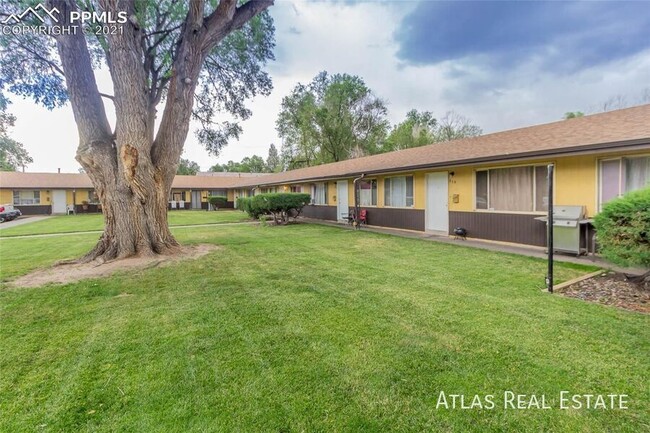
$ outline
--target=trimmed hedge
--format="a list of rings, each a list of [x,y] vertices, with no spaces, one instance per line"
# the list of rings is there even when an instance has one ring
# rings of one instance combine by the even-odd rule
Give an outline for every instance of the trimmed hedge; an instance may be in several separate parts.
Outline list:
[[[650,187],[642,190],[631,192],[606,204],[603,209],[595,218],[594,225],[597,231],[598,241],[600,251],[607,260],[622,266],[642,266],[650,269]]]
[[[245,198],[239,198],[237,202],[238,209],[247,212],[253,218],[258,218],[262,215],[271,215],[276,224],[287,224],[290,218],[295,218],[299,216],[304,206],[310,203],[311,199],[310,194],[298,193],[269,193],[267,194],[261,194]]]
[[[208,199],[209,204],[213,206],[216,209],[226,207],[227,203],[227,197],[223,196],[209,196]]]
[[[251,217],[257,220],[263,212],[259,209],[253,207],[253,203],[252,201],[253,197],[241,197],[237,199],[236,205],[237,209],[245,212]]]

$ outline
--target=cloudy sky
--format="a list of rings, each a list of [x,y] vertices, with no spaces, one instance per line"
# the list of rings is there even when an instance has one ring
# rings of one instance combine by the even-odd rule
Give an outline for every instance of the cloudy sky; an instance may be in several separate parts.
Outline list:
[[[391,123],[398,123],[410,109],[428,110],[440,117],[450,110],[463,114],[488,132],[559,120],[566,111],[595,111],[609,98],[620,95],[632,103],[640,99],[650,86],[650,2],[528,2],[342,1],[324,2],[277,0],[271,11],[276,27],[276,61],[267,66],[275,84],[272,95],[250,101],[253,117],[242,124],[244,132],[239,142],[233,142],[217,157],[208,155],[191,133],[186,143],[184,156],[198,162],[204,171],[214,164],[258,154],[265,157],[270,143],[281,144],[274,127],[281,100],[299,82],[307,83],[320,71],[360,75],[376,94],[387,101]],[[35,160],[27,171],[55,171],[76,172],[79,165],[73,160],[78,138],[70,107],[50,111],[15,96],[10,110],[19,118],[11,136],[23,143]],[[110,91],[110,81],[105,71],[100,71],[97,76],[102,90]]]

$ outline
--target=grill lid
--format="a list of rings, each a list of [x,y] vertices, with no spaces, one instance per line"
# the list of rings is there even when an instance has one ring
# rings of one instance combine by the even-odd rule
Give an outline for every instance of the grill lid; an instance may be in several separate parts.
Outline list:
[[[559,220],[578,220],[583,219],[584,215],[584,206],[554,206],[553,213],[553,218]]]
[[[555,226],[575,227],[579,223],[591,222],[584,219],[585,209],[584,211],[584,206],[554,206],[553,217]],[[535,218],[535,220],[546,222],[548,221],[548,217],[544,216]]]

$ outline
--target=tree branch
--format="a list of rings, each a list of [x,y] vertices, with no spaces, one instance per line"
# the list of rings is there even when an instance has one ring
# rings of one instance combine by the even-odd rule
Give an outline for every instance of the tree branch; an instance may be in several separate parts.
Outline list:
[[[54,72],[58,73],[62,76],[65,76],[64,72],[55,62],[44,57],[34,50],[18,41],[17,45],[29,53],[41,62],[42,62],[51,68]]]
[[[80,148],[95,143],[105,143],[106,138],[112,135],[100,93],[98,89],[86,40],[82,32],[64,35],[57,35],[56,40],[70,100],[80,136]],[[64,25],[69,25],[69,12],[77,8],[74,2],[70,0],[50,0],[49,4],[59,9],[59,24]]]
[[[208,53],[228,34],[243,27],[246,23],[256,15],[273,5],[274,0],[251,0],[245,3],[241,7],[236,7],[236,0],[221,0],[217,8],[205,21],[205,26],[207,30],[207,34],[203,45],[200,50],[204,53]]]

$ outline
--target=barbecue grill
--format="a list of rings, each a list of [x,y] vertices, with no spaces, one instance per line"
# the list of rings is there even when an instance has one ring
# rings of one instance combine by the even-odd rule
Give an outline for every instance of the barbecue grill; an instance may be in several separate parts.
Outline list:
[[[559,206],[555,205],[553,209],[553,251],[572,253],[578,255],[582,252],[580,247],[581,241],[581,225],[591,221],[584,218],[585,214],[584,206]],[[548,223],[548,219],[546,216],[535,219]]]

